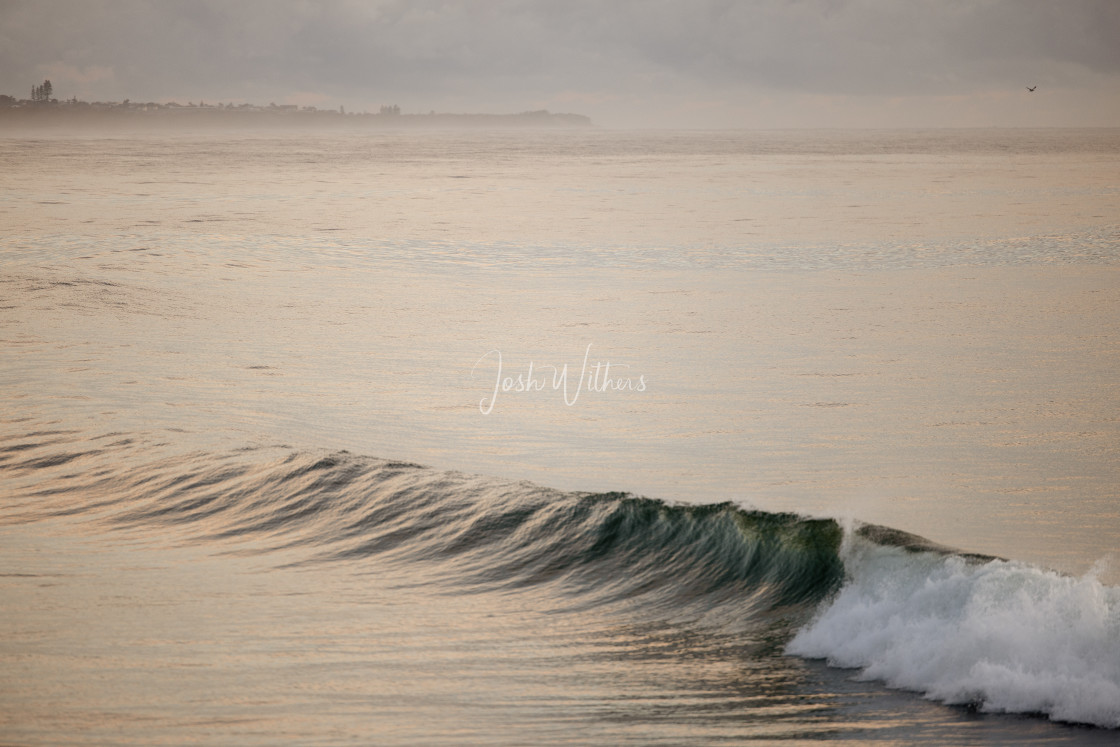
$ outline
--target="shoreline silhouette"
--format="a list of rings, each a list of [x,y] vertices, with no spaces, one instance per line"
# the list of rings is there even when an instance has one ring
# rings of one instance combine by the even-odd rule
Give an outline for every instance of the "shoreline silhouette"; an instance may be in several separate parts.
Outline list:
[[[402,113],[399,106],[383,106],[379,112],[348,112],[342,107],[335,109],[272,104],[263,106],[249,104],[161,103],[105,102],[20,100],[3,95],[0,99],[0,128],[76,128],[121,126],[157,129],[174,127],[302,129],[306,128],[353,129],[378,128],[455,128],[472,127],[495,128],[517,127],[548,128],[580,128],[593,126],[591,119],[584,115],[541,110],[502,114],[486,113]]]

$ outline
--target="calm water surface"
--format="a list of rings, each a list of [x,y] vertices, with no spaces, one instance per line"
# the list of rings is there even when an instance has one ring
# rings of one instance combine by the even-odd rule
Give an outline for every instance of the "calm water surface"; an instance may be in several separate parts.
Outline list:
[[[0,601],[0,741],[19,743],[666,743],[845,740],[890,743],[1111,743],[1120,721],[1120,577],[1114,564],[1120,550],[1120,317],[1120,135],[1115,131],[695,133],[404,131],[340,135],[161,135],[0,139],[0,346]]]

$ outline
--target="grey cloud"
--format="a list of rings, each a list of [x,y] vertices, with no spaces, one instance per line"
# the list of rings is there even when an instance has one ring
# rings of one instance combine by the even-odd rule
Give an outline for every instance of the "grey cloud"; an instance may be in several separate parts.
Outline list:
[[[1080,77],[1120,75],[1120,3],[1109,0],[955,0],[901,3],[896,0],[623,0],[616,2],[514,0],[455,2],[437,0],[345,2],[174,0],[39,0],[24,2],[0,2],[0,90],[22,94],[49,66],[96,78],[90,71],[112,70],[112,74],[83,84],[110,97],[156,98],[163,96],[258,99],[288,91],[315,91],[342,98],[410,94],[417,98],[455,95],[511,102],[572,90],[593,94],[625,95],[733,92],[748,87],[807,94],[866,95],[960,94],[1039,81],[1052,85],[1076,85]]]

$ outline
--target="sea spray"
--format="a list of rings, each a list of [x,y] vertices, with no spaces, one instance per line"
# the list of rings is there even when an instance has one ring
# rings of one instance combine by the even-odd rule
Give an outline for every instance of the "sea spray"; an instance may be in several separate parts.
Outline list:
[[[1016,562],[993,559],[983,562],[954,554],[881,545],[849,533],[841,549],[847,577],[844,587],[787,646],[788,653],[809,658],[823,658],[836,667],[861,668],[860,678],[880,680],[893,687],[915,691],[945,703],[966,705],[986,712],[1042,713],[1054,720],[1120,728],[1120,589],[1104,586],[1092,573],[1078,579]]]

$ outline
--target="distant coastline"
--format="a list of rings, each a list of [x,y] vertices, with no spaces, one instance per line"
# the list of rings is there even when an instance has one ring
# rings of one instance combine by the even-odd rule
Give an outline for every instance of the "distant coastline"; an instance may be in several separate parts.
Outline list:
[[[348,112],[342,107],[335,109],[270,104],[265,106],[250,104],[163,103],[105,102],[18,100],[10,96],[0,96],[0,129],[77,129],[111,127],[150,129],[175,128],[267,128],[290,129],[443,128],[583,128],[592,126],[591,118],[583,115],[540,110],[509,114],[461,113],[402,113],[399,106],[383,106],[379,112]]]

